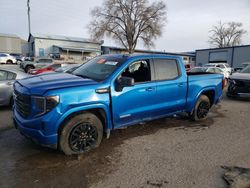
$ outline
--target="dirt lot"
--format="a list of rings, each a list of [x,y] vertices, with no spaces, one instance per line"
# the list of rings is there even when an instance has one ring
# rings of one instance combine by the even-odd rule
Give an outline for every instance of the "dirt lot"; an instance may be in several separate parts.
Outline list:
[[[112,187],[116,188],[139,187],[196,188],[223,188],[227,187],[225,181],[221,178],[223,171],[220,165],[250,167],[250,101],[244,101],[230,100],[225,98],[220,105],[214,107],[208,118],[205,122],[199,123],[192,122],[177,117],[159,120],[142,125],[138,125],[122,130],[113,131],[109,140],[104,139],[100,147],[84,156],[80,157],[66,157],[62,153],[35,145],[21,136],[17,130],[13,129],[10,116],[10,111],[6,108],[0,110],[0,125],[6,129],[0,131],[0,187],[101,187]]]

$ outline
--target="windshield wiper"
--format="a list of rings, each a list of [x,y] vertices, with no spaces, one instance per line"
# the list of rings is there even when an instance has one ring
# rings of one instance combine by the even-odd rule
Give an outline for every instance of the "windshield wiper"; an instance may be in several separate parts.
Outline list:
[[[87,76],[78,74],[76,74],[76,75],[76,76],[87,79],[94,79]]]

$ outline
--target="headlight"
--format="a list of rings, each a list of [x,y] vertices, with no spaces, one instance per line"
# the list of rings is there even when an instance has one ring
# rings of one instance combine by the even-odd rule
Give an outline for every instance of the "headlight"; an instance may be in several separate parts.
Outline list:
[[[44,114],[50,111],[60,102],[59,97],[60,96],[54,96],[40,97],[34,96],[32,97],[34,106],[33,109],[35,112],[35,116],[39,116]]]

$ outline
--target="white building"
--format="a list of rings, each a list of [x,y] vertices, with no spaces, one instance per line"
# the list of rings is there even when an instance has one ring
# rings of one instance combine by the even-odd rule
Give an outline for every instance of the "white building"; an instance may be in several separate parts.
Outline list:
[[[22,43],[22,39],[16,35],[8,34],[4,34],[0,33],[0,53],[6,53],[21,54],[22,52],[21,47]]]
[[[103,42],[103,41],[98,42],[87,39],[75,37],[71,37],[54,35],[49,35],[31,34],[28,39],[30,56],[39,57],[44,57],[48,56],[52,54],[58,56],[60,55],[60,59],[67,61],[81,62],[87,59],[101,54],[101,46]]]

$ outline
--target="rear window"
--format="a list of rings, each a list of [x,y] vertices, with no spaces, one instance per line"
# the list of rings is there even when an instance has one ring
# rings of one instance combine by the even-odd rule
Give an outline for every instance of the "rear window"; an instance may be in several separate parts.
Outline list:
[[[7,57],[7,55],[5,54],[0,54],[0,57]]]
[[[155,68],[156,78],[158,80],[171,80],[176,78],[179,77],[180,74],[179,73],[178,65],[176,61],[177,60],[165,59],[154,59],[154,64]]]

